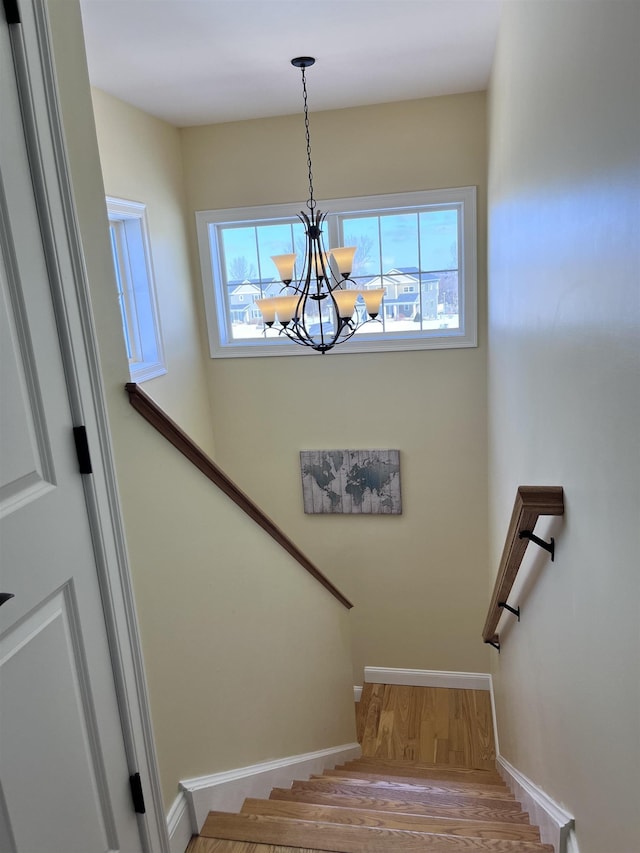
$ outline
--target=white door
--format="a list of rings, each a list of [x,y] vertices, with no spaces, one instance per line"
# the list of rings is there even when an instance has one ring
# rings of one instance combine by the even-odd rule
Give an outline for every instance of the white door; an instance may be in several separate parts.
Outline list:
[[[0,846],[1,853],[138,853],[142,848],[129,787],[129,777],[82,479],[77,459],[64,372],[19,109],[7,23],[0,23],[0,592],[14,595],[0,605]]]

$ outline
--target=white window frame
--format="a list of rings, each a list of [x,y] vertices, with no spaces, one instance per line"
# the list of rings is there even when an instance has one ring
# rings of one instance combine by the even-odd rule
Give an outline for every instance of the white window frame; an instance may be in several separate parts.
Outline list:
[[[118,236],[115,262],[118,268],[116,274],[121,280],[125,305],[123,323],[127,328],[131,351],[129,370],[131,381],[140,383],[167,373],[156,294],[150,247],[146,204],[107,196],[106,201],[109,223],[116,226]]]
[[[341,218],[350,214],[369,212],[373,214],[429,206],[457,207],[460,214],[458,218],[459,274],[460,288],[459,329],[439,329],[427,331],[386,334],[371,333],[353,338],[335,348],[334,353],[355,353],[477,347],[477,242],[476,187],[465,187],[353,198],[318,201],[318,208],[327,214],[326,246],[339,246],[339,227]],[[211,358],[307,355],[316,354],[313,350],[288,341],[284,335],[279,338],[234,340],[231,333],[229,314],[225,299],[220,254],[215,237],[215,226],[242,223],[248,225],[268,224],[278,220],[289,221],[305,208],[305,202],[196,212],[196,223],[210,351]]]

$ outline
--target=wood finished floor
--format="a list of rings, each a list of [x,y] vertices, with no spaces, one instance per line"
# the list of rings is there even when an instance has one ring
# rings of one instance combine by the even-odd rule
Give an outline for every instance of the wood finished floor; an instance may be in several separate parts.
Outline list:
[[[361,699],[356,706],[357,735],[362,747],[363,756],[378,759],[390,759],[491,770],[495,770],[495,752],[490,695],[488,691],[372,684],[366,683],[363,688]]]

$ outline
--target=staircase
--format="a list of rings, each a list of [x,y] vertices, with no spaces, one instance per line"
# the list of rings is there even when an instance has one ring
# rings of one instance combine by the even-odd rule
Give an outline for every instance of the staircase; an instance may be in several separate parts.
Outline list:
[[[537,853],[553,853],[553,846],[540,843],[539,829],[529,824],[529,819],[495,771],[434,766],[403,760],[360,758],[304,781],[295,781],[289,789],[273,789],[268,800],[246,799],[239,814],[210,812],[199,837],[193,839],[187,853],[287,853],[282,847],[306,852],[333,851],[337,853],[388,853],[392,851],[428,851],[432,853],[471,853],[478,851]]]
[[[365,684],[356,712],[358,738],[365,756],[306,780],[294,781],[289,789],[274,788],[267,800],[246,798],[239,814],[211,811],[198,837],[194,837],[186,853],[320,853],[394,853],[398,851],[426,851],[430,853],[511,853],[553,853],[553,846],[540,843],[540,835],[496,771],[489,693],[483,691]]]

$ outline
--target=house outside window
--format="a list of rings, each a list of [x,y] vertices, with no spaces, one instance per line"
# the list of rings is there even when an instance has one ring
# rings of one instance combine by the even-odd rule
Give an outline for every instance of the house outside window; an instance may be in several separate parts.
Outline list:
[[[352,352],[463,347],[476,346],[476,240],[475,187],[318,202],[318,207],[327,213],[324,237],[325,247],[356,245],[357,250],[348,286],[360,290],[384,288],[385,294],[379,320],[364,324],[349,342],[339,346],[335,352]],[[266,327],[254,300],[278,295],[285,291],[270,256],[296,251],[300,265],[304,258],[304,229],[296,214],[305,206],[296,204],[200,212],[196,214],[211,357],[309,354],[310,350],[292,343],[276,329]],[[365,307],[359,299],[355,308],[362,316]]]
[[[142,203],[108,197],[106,200],[111,244],[118,297],[131,381],[141,382],[166,373],[166,368],[157,306],[146,215],[146,206]]]

